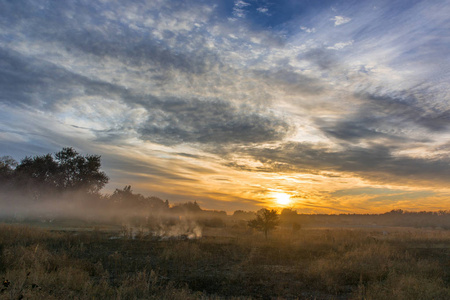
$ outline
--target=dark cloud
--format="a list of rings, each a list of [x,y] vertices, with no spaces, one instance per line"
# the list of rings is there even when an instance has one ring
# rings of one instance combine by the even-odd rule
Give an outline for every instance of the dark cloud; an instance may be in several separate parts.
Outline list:
[[[150,117],[140,130],[142,138],[166,145],[185,143],[220,144],[235,144],[260,143],[283,140],[293,127],[285,120],[266,111],[260,111],[248,106],[238,106],[223,100],[206,100],[201,101],[196,99],[187,100],[179,99],[169,99],[163,102],[159,101],[154,103],[149,107]]]
[[[386,137],[387,135],[377,131],[375,126],[373,129],[368,126],[373,125],[379,125],[377,124],[371,124],[370,120],[364,119],[355,119],[350,121],[345,120],[330,124],[321,120],[317,120],[318,125],[320,126],[321,130],[329,136],[339,139],[349,141],[357,141],[361,139],[369,139],[379,137]]]
[[[336,55],[333,51],[321,48],[317,48],[309,50],[305,53],[298,56],[297,58],[300,60],[306,60],[318,66],[320,69],[325,70],[330,70],[335,68],[339,65],[339,61]]]
[[[173,50],[163,45],[158,41],[133,34],[127,29],[124,34],[111,36],[106,33],[93,32],[88,30],[84,30],[80,32],[69,32],[64,37],[63,43],[67,47],[72,47],[85,53],[92,54],[101,58],[111,58],[116,59],[125,64],[131,66],[136,66],[156,69],[150,69],[150,71],[164,72],[173,69],[190,74],[202,74],[208,71],[218,60],[217,56],[203,48],[190,52],[183,49]]]
[[[68,102],[77,97],[84,96],[97,96],[99,101],[106,98],[119,100],[127,104],[130,108],[138,106],[144,107],[150,115],[147,121],[139,130],[142,138],[157,143],[168,145],[178,144],[183,142],[194,143],[222,144],[227,143],[255,143],[281,140],[288,134],[292,127],[287,121],[266,111],[247,106],[237,106],[224,100],[214,100],[202,101],[195,99],[158,98],[150,94],[140,94],[121,86],[79,75],[53,64],[28,57],[12,51],[0,49],[0,63],[3,67],[0,71],[0,87],[3,91],[0,100],[9,105],[25,105],[42,109],[56,109],[55,104]],[[118,142],[122,134],[115,132],[121,128],[115,128],[99,131],[91,130],[98,136],[98,142]]]
[[[310,144],[290,142],[276,147],[256,148],[250,148],[240,149],[241,153],[263,163],[265,167],[257,168],[248,168],[254,171],[285,172],[293,171],[298,172],[319,173],[323,171],[333,171],[354,173],[358,176],[378,182],[389,183],[406,184],[411,182],[427,184],[447,184],[450,180],[450,159],[443,157],[435,159],[401,156],[397,156],[392,153],[391,149],[385,146],[375,145],[367,148],[350,146],[342,150],[336,150]]]
[[[188,153],[178,152],[180,153],[174,153],[178,156],[180,156],[190,158],[200,159],[204,158],[204,157],[200,155],[196,155]]]
[[[395,95],[388,95],[364,93],[357,96],[368,101],[365,103],[364,110],[368,112],[372,111],[381,115],[381,120],[388,117],[397,119],[404,123],[408,122],[417,124],[426,128],[431,131],[443,131],[448,129],[450,125],[450,109],[446,109],[444,110],[433,107],[426,107],[424,101],[420,101],[415,94],[407,92],[400,92]],[[423,98],[426,95],[418,95]]]
[[[49,89],[50,85],[54,84],[56,80],[65,76],[58,76],[60,72],[56,72],[55,68],[48,67],[48,72],[42,72],[42,66],[38,66],[38,63],[30,58],[24,57],[17,53],[0,48],[0,88],[2,92],[0,95],[0,101],[12,105],[39,105],[39,96],[43,96],[43,98],[49,98]],[[64,80],[57,83],[64,84]],[[50,93],[55,93],[55,90]]]
[[[29,57],[8,49],[0,48],[0,88],[2,92],[0,95],[0,101],[13,106],[25,105],[50,109],[56,103],[62,101],[67,101],[74,97],[88,95],[101,96],[103,97],[126,93],[125,89],[119,86],[86,77],[72,72],[64,68],[42,60],[33,57]]]
[[[408,134],[413,128],[422,128],[431,132],[444,132],[450,127],[450,110],[427,107],[413,93],[407,92],[399,92],[395,95],[383,95],[371,93],[361,93],[354,95],[362,101],[355,113],[347,114],[342,118],[335,121],[330,121],[319,118],[315,119],[317,125],[326,135],[343,141],[354,142],[381,139],[387,140],[394,144],[399,144],[408,141],[427,142],[428,140],[426,136],[419,137],[415,135]]]

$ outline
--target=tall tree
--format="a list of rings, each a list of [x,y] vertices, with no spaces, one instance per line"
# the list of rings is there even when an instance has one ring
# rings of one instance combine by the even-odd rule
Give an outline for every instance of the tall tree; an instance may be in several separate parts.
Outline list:
[[[32,157],[25,157],[18,165],[14,171],[12,188],[16,191],[32,194],[35,199],[39,199],[43,194],[48,195],[54,193],[56,189],[58,177],[58,165],[54,160],[51,154]]]
[[[90,155],[82,156],[72,148],[64,148],[59,152],[55,153],[54,155],[48,154],[40,156],[26,157],[21,161],[13,171],[13,188],[22,189],[27,193],[32,193],[36,198],[40,198],[41,194],[46,194],[67,191],[79,191],[92,194],[98,192],[108,182],[109,178],[104,172],[100,171],[101,163],[100,155]]]
[[[8,156],[2,156],[4,157],[0,157],[0,179],[2,180],[6,180],[10,177],[11,177],[17,165],[17,163],[12,157]]]
[[[257,212],[256,217],[255,219],[249,221],[248,224],[249,227],[256,229],[260,231],[263,231],[266,239],[269,231],[275,229],[278,225],[280,221],[279,216],[276,209],[270,209],[263,208]]]
[[[55,154],[55,158],[58,165],[58,187],[67,190],[80,190],[92,193],[98,192],[108,182],[109,178],[104,172],[100,171],[101,163],[101,157],[98,155],[90,155],[82,156],[72,148],[63,148],[61,151]]]

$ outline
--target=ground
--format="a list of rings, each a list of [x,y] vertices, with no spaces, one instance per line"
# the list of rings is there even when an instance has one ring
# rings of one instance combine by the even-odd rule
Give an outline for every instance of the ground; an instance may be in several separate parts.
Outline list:
[[[0,299],[215,299],[450,299],[450,231],[442,229],[374,226],[338,228],[310,227],[293,230],[287,227],[281,227],[270,233],[267,241],[262,233],[253,231],[243,226],[227,226],[216,228],[203,228],[202,237],[189,239],[185,235],[161,238],[149,235],[149,231],[144,228],[138,234],[126,235],[123,226],[79,224],[71,226],[56,223],[12,224],[0,224],[0,277],[3,281]]]

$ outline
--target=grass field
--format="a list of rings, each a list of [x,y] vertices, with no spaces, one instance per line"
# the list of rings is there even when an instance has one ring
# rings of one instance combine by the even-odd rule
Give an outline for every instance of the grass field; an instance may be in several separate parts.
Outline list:
[[[284,228],[271,232],[266,241],[261,233],[241,227],[203,228],[203,237],[189,240],[183,236],[163,239],[152,236],[144,229],[132,234],[121,226],[72,228],[68,229],[54,224],[45,228],[15,224],[0,224],[0,277],[2,281],[0,299],[406,299],[450,299],[450,231],[438,229],[396,228],[319,228],[305,228],[294,231]]]

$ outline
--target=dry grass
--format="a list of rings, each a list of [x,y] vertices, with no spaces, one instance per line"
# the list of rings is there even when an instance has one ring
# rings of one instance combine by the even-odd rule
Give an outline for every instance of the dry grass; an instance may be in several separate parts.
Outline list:
[[[440,230],[401,229],[392,231],[387,235],[380,231],[362,230],[317,230],[311,229],[294,232],[281,230],[272,233],[267,241],[259,234],[243,229],[215,229],[202,239],[194,240],[175,240],[159,241],[143,237],[137,238],[108,239],[113,235],[119,235],[120,228],[114,233],[99,230],[85,231],[54,231],[17,225],[0,225],[0,278],[5,281],[0,294],[0,299],[219,299],[227,298],[250,299],[450,299],[450,231]]]

